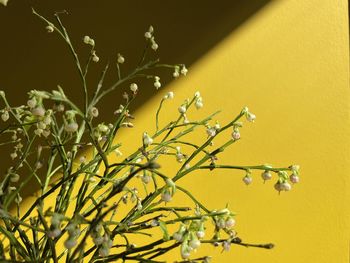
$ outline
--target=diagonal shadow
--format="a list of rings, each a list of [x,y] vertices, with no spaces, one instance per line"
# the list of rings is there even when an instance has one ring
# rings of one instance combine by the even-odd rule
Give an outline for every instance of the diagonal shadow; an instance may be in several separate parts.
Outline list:
[[[61,85],[71,99],[81,105],[81,94],[80,81],[70,55],[62,40],[53,34],[47,35],[44,29],[45,25],[31,14],[31,5],[44,16],[53,18],[52,14],[56,11],[67,10],[70,15],[62,15],[62,19],[69,31],[79,54],[83,54],[84,60],[89,51],[87,47],[83,45],[81,39],[86,34],[91,36],[96,40],[98,53],[102,62],[94,66],[89,78],[89,83],[94,90],[99,75],[107,61],[113,62],[118,51],[126,56],[126,62],[123,66],[123,72],[129,72],[138,61],[143,49],[144,41],[143,35],[148,26],[152,24],[156,30],[155,35],[160,47],[156,54],[166,63],[184,63],[189,67],[219,42],[267,4],[270,0],[255,0],[191,1],[182,0],[167,2],[160,0],[109,1],[63,0],[42,1],[32,0],[28,1],[10,0],[7,8],[0,8],[0,33],[1,39],[0,46],[2,50],[0,69],[0,88],[6,92],[9,99],[14,105],[24,104],[26,100],[24,94],[31,89],[41,89],[48,90],[55,89],[57,84]],[[127,84],[106,99],[100,110],[102,118],[108,121],[112,116],[112,112],[117,108],[121,101],[121,95],[128,86]],[[140,106],[154,94],[154,89],[152,81],[140,83],[142,96],[138,96],[133,110]],[[3,175],[10,163],[8,156],[11,149],[3,147],[0,151],[2,157],[0,172]],[[164,86],[171,81],[171,72],[161,72],[160,76]],[[117,76],[114,68],[105,82],[110,83]],[[25,191],[25,195],[34,192],[28,187]]]

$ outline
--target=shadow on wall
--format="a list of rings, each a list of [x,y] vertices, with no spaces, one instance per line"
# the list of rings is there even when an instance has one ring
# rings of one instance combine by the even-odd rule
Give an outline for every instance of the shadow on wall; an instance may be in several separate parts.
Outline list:
[[[104,1],[62,0],[41,1],[33,0],[28,1],[10,0],[7,8],[1,6],[0,11],[1,61],[0,68],[0,89],[4,90],[12,105],[20,105],[26,102],[25,93],[32,89],[53,90],[59,84],[64,88],[68,96],[79,105],[81,95],[80,80],[70,53],[63,42],[56,34],[46,34],[44,24],[31,14],[31,7],[35,8],[38,12],[52,20],[55,11],[66,10],[70,13],[61,17],[79,54],[85,59],[89,52],[88,47],[82,44],[82,39],[85,34],[94,38],[97,44],[96,48],[101,62],[93,66],[89,78],[90,91],[94,90],[99,76],[106,63],[114,61],[118,52],[126,56],[126,62],[123,66],[123,72],[127,72],[133,68],[140,58],[144,44],[144,33],[150,25],[154,25],[156,38],[160,47],[156,54],[152,54],[153,59],[159,57],[166,63],[185,63],[188,67],[256,12],[270,0],[226,0],[215,3],[211,1],[190,1],[182,0],[165,3],[161,0],[142,1],[144,0],[126,1],[108,0]],[[122,92],[129,87],[126,85],[111,95],[100,108],[101,117],[108,121],[112,116],[113,111],[120,105]],[[141,105],[154,94],[153,81],[140,83],[141,90],[133,109]],[[8,151],[12,149],[0,149],[0,154],[4,157],[1,163],[0,171],[2,175],[9,165]],[[161,72],[160,75],[163,86],[171,80],[171,72]],[[112,68],[105,83],[111,84],[116,77],[116,70]]]

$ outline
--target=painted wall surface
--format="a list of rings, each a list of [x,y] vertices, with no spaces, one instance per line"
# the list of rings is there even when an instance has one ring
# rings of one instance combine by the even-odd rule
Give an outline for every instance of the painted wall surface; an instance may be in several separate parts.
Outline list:
[[[243,174],[225,171],[211,173],[201,172],[183,180],[181,184],[194,189],[194,194],[211,207],[222,207],[228,202],[231,208],[237,212],[237,231],[245,241],[258,242],[271,241],[276,244],[275,249],[269,251],[232,247],[231,253],[221,253],[221,249],[208,249],[214,256],[214,262],[299,262],[335,262],[344,263],[349,262],[349,130],[349,70],[347,12],[346,1],[275,1],[266,6],[204,56],[191,67],[188,77],[170,84],[166,89],[176,91],[176,100],[170,103],[166,116],[171,117],[177,114],[176,108],[186,96],[191,96],[196,90],[200,90],[204,99],[203,115],[221,108],[220,122],[228,121],[246,104],[257,116],[257,121],[252,125],[246,125],[242,130],[242,140],[220,158],[220,162],[241,164],[270,163],[277,165],[301,164],[301,183],[293,188],[291,192],[278,194],[273,189],[272,182],[263,184],[259,174],[254,174],[254,183],[247,188],[241,181]],[[147,116],[156,111],[157,102],[165,91],[153,98],[136,112],[136,129],[139,133],[153,129]],[[202,139],[206,136],[203,130]]]
[[[177,108],[183,100],[199,90],[203,96],[205,108],[187,115],[191,119],[211,113],[219,108],[222,112],[218,118],[221,124],[231,120],[246,105],[258,116],[254,124],[246,124],[241,131],[242,139],[222,155],[220,162],[246,165],[268,163],[278,166],[285,166],[296,163],[301,165],[301,182],[289,192],[278,194],[273,188],[273,181],[263,184],[259,174],[253,173],[253,184],[247,187],[242,182],[243,173],[229,171],[199,172],[181,181],[180,185],[193,189],[193,193],[211,208],[222,208],[228,203],[233,211],[237,212],[237,231],[244,241],[254,243],[272,242],[277,246],[272,250],[249,249],[233,246],[229,253],[221,253],[221,248],[202,247],[196,255],[211,254],[216,262],[234,262],[305,263],[309,262],[326,263],[349,263],[350,213],[349,209],[350,139],[350,121],[349,56],[347,0],[281,0],[268,3],[192,62],[188,76],[170,83],[135,110],[135,128],[122,134],[120,139],[126,147],[138,148],[142,131],[154,131],[154,115],[161,97],[168,91],[174,91],[176,98],[166,104],[166,114],[160,116],[162,121],[177,117]],[[204,130],[192,140],[204,140],[206,135]],[[187,54],[199,47],[195,45],[188,44]],[[179,195],[174,197],[177,203],[187,202]],[[231,17],[224,17],[221,21],[229,21]],[[167,167],[168,172],[172,173],[173,167]],[[171,263],[172,254],[166,258]],[[185,46],[178,52],[186,50]]]

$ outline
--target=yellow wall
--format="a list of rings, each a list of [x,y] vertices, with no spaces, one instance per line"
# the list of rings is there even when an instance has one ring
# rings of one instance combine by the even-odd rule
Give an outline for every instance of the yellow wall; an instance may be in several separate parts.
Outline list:
[[[237,212],[237,230],[243,241],[256,243],[273,242],[277,246],[272,250],[248,249],[234,246],[230,253],[221,253],[221,249],[201,248],[198,254],[209,253],[214,256],[214,262],[252,262],[286,263],[290,262],[349,263],[349,176],[350,169],[349,134],[350,130],[349,107],[349,69],[347,0],[281,0],[268,3],[196,61],[191,67],[187,77],[171,83],[136,111],[135,129],[122,135],[121,141],[128,142],[128,146],[137,148],[142,131],[152,131],[154,114],[160,98],[170,89],[176,93],[175,100],[167,103],[167,118],[176,117],[176,109],[183,99],[200,89],[204,99],[205,106],[199,113],[189,114],[189,119],[221,109],[223,113],[217,118],[223,123],[229,120],[246,105],[257,115],[257,121],[244,127],[241,132],[242,140],[222,155],[221,163],[253,164],[270,163],[280,167],[295,163],[301,164],[301,182],[288,193],[277,194],[271,182],[263,184],[258,174],[254,174],[254,183],[247,188],[241,181],[243,174],[238,172],[216,171],[212,174],[201,172],[183,180],[180,184],[193,189],[194,194],[211,208],[220,208],[229,203],[232,210]],[[175,202],[183,202],[179,194]],[[190,53],[191,49],[186,51],[183,46],[182,51]]]
[[[272,183],[263,184],[257,173],[254,183],[248,187],[244,186],[241,180],[243,174],[225,171],[213,173],[200,172],[184,180],[181,184],[193,188],[195,194],[211,207],[222,207],[228,202],[233,210],[237,212],[237,231],[246,242],[275,242],[276,248],[270,251],[233,247],[231,253],[220,253],[222,249],[207,249],[214,257],[214,262],[299,262],[325,262],[344,263],[349,262],[349,164],[349,134],[350,130],[349,107],[349,87],[347,5],[346,1],[309,0],[301,1],[272,1],[193,65],[188,76],[167,86],[167,90],[175,90],[176,102],[170,102],[168,116],[176,116],[175,106],[199,89],[203,95],[205,106],[202,114],[221,109],[220,120],[229,120],[246,104],[258,116],[255,125],[246,125],[242,131],[242,140],[224,154],[220,161],[240,164],[271,163],[282,166],[297,163],[302,166],[301,181],[291,192],[278,195],[272,188]],[[164,90],[137,111],[136,133],[153,129],[147,116],[156,110],[158,100],[165,94]]]

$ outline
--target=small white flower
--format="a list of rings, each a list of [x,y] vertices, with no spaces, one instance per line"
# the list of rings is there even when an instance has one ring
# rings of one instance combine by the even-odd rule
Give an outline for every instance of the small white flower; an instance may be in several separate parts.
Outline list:
[[[298,175],[293,173],[293,174],[290,175],[290,181],[294,184],[298,183],[299,181],[300,180]]]
[[[33,115],[39,117],[43,117],[45,114],[45,109],[43,107],[39,106],[37,107],[32,109],[31,111]]]
[[[167,93],[164,97],[164,99],[173,99],[174,97],[174,92],[171,91]]]
[[[138,91],[138,87],[136,83],[132,83],[131,85],[130,83],[130,90],[134,93],[136,93]]]
[[[143,143],[145,147],[146,147],[152,144],[153,143],[153,139],[147,134],[149,133],[144,132],[143,135]]]
[[[94,53],[92,57],[92,61],[96,63],[98,63],[100,59],[99,58],[95,53]]]
[[[123,64],[125,62],[125,58],[120,54],[118,52],[118,56],[117,61],[119,64]]]
[[[151,48],[155,51],[158,49],[159,45],[158,44],[154,42],[153,44],[152,42]]]
[[[51,133],[50,130],[43,130],[42,133],[42,134],[46,139],[50,134]]]
[[[154,29],[152,25],[150,25],[148,31],[148,32],[153,33],[154,31]]]
[[[184,259],[188,259],[190,256],[190,252],[187,250],[181,250],[181,257]]]
[[[256,118],[257,117],[253,114],[249,112],[246,114],[246,119],[250,122],[254,122]]]
[[[183,114],[186,113],[187,109],[185,105],[183,105],[178,108],[179,113]]]
[[[229,229],[233,227],[235,224],[236,223],[234,218],[231,217],[227,219],[225,223],[225,227]]]
[[[198,91],[196,91],[194,95],[195,98],[200,98],[201,96],[200,92]]]
[[[15,183],[19,181],[20,176],[17,174],[11,174],[10,179],[11,182]]]
[[[39,122],[38,124],[37,122],[37,127],[40,129],[45,129],[46,128],[46,124],[43,122]]]
[[[161,87],[161,83],[159,81],[155,81],[154,83],[154,87],[157,89],[159,89]]]
[[[203,107],[203,102],[201,97],[200,97],[196,100],[195,105],[196,109],[199,109]]]
[[[5,122],[9,119],[9,115],[8,111],[4,111],[1,116],[1,119]]]
[[[224,219],[222,218],[221,218],[217,220],[216,225],[219,229],[222,229],[226,227],[226,223]]]
[[[162,193],[161,196],[161,200],[165,202],[170,202],[172,199],[172,197],[169,191],[166,191]]]
[[[216,134],[216,129],[211,127],[208,127],[206,131],[209,137],[214,137]]]
[[[224,251],[229,251],[231,246],[231,242],[226,240],[226,242],[225,240],[222,244],[222,248],[223,246]]]
[[[205,234],[205,232],[200,230],[196,232],[197,237],[201,239],[202,238],[204,238]]]
[[[178,78],[180,75],[179,69],[180,68],[176,67],[173,73],[173,77],[176,78]]]
[[[37,104],[37,102],[34,96],[33,98],[32,98],[27,101],[27,105],[31,108],[34,108]]]
[[[183,239],[183,235],[181,233],[177,232],[176,231],[173,235],[173,239],[179,242],[181,242]]]
[[[234,129],[234,131],[232,133],[232,137],[235,141],[236,140],[240,139],[240,133],[238,129]]]
[[[264,181],[269,180],[273,177],[272,176],[270,172],[268,171],[264,171],[261,175],[261,176]]]
[[[252,183],[252,177],[247,175],[244,177],[242,178],[244,179],[242,179],[245,184],[248,185]]]
[[[10,154],[11,159],[13,160],[18,156],[16,152],[14,152]]]
[[[291,186],[288,182],[283,182],[281,185],[282,190],[285,191],[290,191],[292,187]]]
[[[146,39],[151,39],[152,37],[152,33],[147,31],[147,33],[146,31],[144,35]]]
[[[186,76],[187,72],[188,74],[188,69],[184,66],[186,65],[183,65],[180,72],[181,72],[182,75]]]
[[[86,162],[86,157],[84,156],[82,156],[79,158],[79,162],[82,164]]]
[[[88,36],[84,36],[83,41],[85,44],[89,44],[90,42],[90,37]]]
[[[37,136],[41,136],[41,135],[43,132],[43,130],[39,128],[38,128],[34,130],[34,132]]]
[[[189,246],[193,249],[197,249],[199,248],[201,244],[200,240],[199,240],[195,238],[193,239],[189,242]]]
[[[71,122],[73,123],[67,123],[65,126],[65,131],[70,133],[75,132],[78,130],[78,124],[75,122]]]

